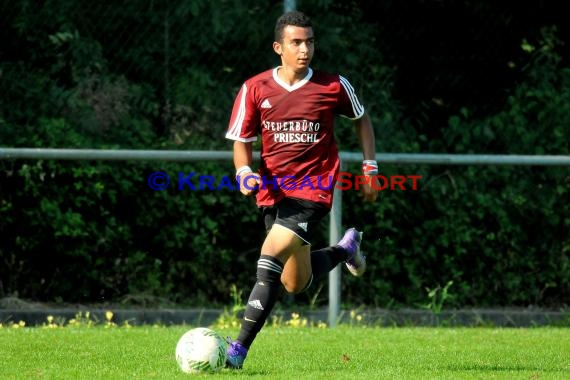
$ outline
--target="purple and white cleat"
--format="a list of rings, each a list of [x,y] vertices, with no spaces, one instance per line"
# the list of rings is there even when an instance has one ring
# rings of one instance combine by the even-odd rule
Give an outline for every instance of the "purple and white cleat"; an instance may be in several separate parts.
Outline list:
[[[352,275],[358,277],[362,276],[366,269],[366,260],[365,256],[361,254],[360,247],[363,233],[358,231],[354,228],[349,228],[345,233],[343,237],[337,245],[345,249],[349,253],[349,257],[345,262],[346,266]]]

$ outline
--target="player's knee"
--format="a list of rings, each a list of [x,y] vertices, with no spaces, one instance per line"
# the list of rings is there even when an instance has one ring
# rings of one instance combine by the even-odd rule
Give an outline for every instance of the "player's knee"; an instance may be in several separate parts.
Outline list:
[[[290,294],[296,294],[301,293],[305,291],[309,288],[312,283],[312,274],[311,276],[308,280],[303,282],[297,281],[286,281],[288,280],[282,278],[282,283],[286,291]]]
[[[296,282],[282,281],[282,283],[287,293],[292,294],[297,294],[301,292],[304,288],[303,286],[299,286]]]

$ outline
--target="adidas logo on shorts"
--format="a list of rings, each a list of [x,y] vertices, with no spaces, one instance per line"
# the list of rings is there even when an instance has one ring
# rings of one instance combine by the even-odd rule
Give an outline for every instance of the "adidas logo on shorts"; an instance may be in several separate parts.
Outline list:
[[[298,223],[298,226],[306,232],[307,232],[308,223],[306,222],[300,222],[302,223]]]

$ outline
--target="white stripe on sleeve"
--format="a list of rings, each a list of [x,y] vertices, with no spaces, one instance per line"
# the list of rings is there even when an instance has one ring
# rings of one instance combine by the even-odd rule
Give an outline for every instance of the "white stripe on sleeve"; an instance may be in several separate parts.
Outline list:
[[[364,107],[359,101],[354,89],[348,80],[342,76],[339,75],[340,82],[347,94],[351,102],[352,108],[355,116],[354,119],[360,118],[364,113]]]
[[[235,139],[240,139],[241,131],[246,112],[246,107],[245,105],[247,93],[247,88],[246,84],[243,84],[242,88],[240,101],[237,115],[226,136],[231,136]]]

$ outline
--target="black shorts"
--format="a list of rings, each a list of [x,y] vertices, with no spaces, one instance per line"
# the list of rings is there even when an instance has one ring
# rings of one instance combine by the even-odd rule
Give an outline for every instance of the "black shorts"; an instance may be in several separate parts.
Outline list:
[[[289,229],[303,240],[304,244],[309,244],[316,228],[320,222],[330,211],[326,206],[316,202],[295,198],[287,198],[287,196],[272,206],[266,206],[261,208],[264,221],[267,233],[272,228],[273,224],[277,224]]]

